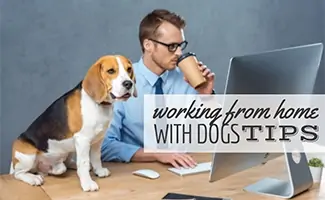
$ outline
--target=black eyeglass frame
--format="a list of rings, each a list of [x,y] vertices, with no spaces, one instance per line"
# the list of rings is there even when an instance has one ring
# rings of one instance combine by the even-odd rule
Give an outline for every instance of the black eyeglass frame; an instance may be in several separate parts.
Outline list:
[[[182,51],[183,50],[187,47],[188,43],[185,39],[183,42],[179,43],[172,43],[168,44],[154,39],[148,39],[150,40],[157,43],[167,47],[169,52],[175,52],[179,46],[180,48],[181,46]],[[182,48],[182,45],[186,45],[184,46]]]

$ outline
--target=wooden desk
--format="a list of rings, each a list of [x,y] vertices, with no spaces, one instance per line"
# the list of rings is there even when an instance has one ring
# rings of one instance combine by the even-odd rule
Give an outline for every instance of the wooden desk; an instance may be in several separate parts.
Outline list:
[[[244,187],[264,177],[262,171],[267,171],[269,177],[278,177],[283,175],[283,170],[279,172],[279,168],[284,166],[283,157],[270,162],[263,166],[259,166],[234,175],[220,181],[213,183],[208,183],[208,173],[199,174],[182,177],[180,177],[166,170],[167,166],[156,163],[134,163],[130,164],[114,163],[104,163],[112,172],[111,176],[103,179],[95,178],[100,187],[100,191],[96,192],[82,192],[75,171],[69,171],[64,177],[46,177],[44,186],[38,187],[32,187],[18,181],[14,180],[8,175],[2,175],[0,185],[0,199],[3,200],[67,200],[91,200],[106,199],[123,200],[127,199],[138,200],[150,199],[151,200],[159,200],[169,192],[185,193],[186,194],[222,197],[227,197],[233,200],[249,200],[253,199],[266,200],[274,200],[279,198],[264,196],[248,193],[242,190]],[[310,190],[292,199],[294,200],[318,200],[325,199],[325,186],[317,184]],[[146,179],[132,175],[131,172],[143,168],[150,168],[159,172],[161,176],[159,179],[153,180]],[[212,156],[205,154],[193,156],[200,162],[205,162],[210,160]],[[19,196],[18,192],[22,193]]]

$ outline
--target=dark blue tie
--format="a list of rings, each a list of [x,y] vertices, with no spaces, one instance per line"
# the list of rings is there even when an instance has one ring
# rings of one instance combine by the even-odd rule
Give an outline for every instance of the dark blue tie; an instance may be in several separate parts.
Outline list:
[[[165,107],[164,99],[162,95],[164,94],[163,91],[162,87],[163,81],[161,77],[159,77],[156,82],[155,85],[155,94],[159,96],[156,97],[156,107],[162,109]],[[157,119],[157,130],[159,133],[161,129],[163,131],[165,132],[166,128],[166,119],[164,118],[162,119]],[[166,149],[168,146],[168,144],[161,141],[158,145],[158,149]]]
[[[155,94],[159,96],[156,97],[156,107],[162,108],[165,107],[164,99],[162,95],[164,94],[163,91],[162,87],[163,81],[161,77],[159,77],[156,82],[155,85]]]
[[[155,94],[159,94],[157,95],[163,94],[163,92],[162,85],[163,81],[161,77],[159,77],[156,82],[155,85]]]

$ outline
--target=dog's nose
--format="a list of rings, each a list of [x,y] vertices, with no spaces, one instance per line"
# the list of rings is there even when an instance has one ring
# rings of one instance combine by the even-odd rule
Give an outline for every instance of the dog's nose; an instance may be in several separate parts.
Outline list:
[[[125,80],[127,81],[123,81],[122,85],[127,89],[129,89],[127,90],[131,89],[132,85],[133,85],[131,81],[129,80]]]

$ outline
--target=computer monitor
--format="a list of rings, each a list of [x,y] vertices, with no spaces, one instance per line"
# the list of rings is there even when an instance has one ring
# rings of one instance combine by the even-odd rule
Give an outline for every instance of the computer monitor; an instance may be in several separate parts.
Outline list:
[[[280,49],[236,57],[231,58],[228,73],[226,85],[224,93],[227,94],[312,94],[322,55],[323,47],[321,43],[312,44]],[[264,179],[256,184],[247,187],[245,190],[253,192],[266,194],[280,197],[289,198],[311,187],[312,183],[312,178],[309,171],[305,154],[301,154],[301,159],[300,166],[295,166],[292,162],[292,154],[284,152],[282,153],[227,153],[218,152],[213,155],[212,163],[209,180],[212,182],[219,180],[231,175],[264,163],[281,155],[285,155],[290,173],[290,183],[285,182],[281,182],[277,180]],[[302,170],[307,170],[304,174]]]

